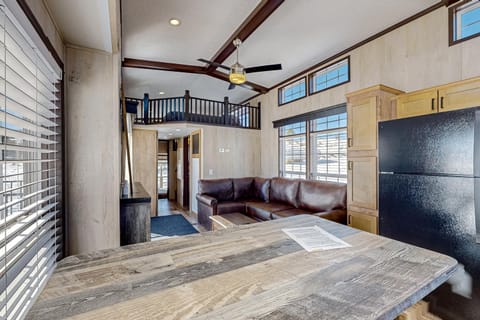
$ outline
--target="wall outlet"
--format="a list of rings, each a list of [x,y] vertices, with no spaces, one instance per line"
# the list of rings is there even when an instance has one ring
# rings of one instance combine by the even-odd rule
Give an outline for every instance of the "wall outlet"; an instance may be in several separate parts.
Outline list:
[[[209,169],[209,171],[208,171],[210,176],[212,176],[214,174],[214,170],[213,169]]]
[[[223,148],[219,148],[219,152],[221,153],[224,153],[225,151],[225,149]]]
[[[225,150],[226,153],[230,152],[230,149],[228,148],[226,149]]]

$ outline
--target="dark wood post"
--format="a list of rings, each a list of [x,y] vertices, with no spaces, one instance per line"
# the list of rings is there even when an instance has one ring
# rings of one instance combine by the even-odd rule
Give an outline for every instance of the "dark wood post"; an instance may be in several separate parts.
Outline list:
[[[257,129],[261,129],[261,102],[258,102],[258,109],[257,111],[258,113],[257,122],[258,120]]]
[[[144,124],[148,124],[149,122],[149,95],[150,94],[146,93],[144,95],[143,106],[144,114]]]
[[[228,96],[225,96],[224,99],[224,123],[226,126],[227,122],[227,118],[228,110],[229,101]]]
[[[189,90],[185,90],[184,101],[184,105],[185,111],[184,109],[185,115],[185,121],[190,121],[190,95]]]

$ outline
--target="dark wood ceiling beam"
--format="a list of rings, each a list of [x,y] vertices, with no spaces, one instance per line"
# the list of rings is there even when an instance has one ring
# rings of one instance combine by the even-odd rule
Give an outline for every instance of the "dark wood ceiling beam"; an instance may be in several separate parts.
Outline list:
[[[205,68],[200,66],[172,63],[156,61],[145,60],[128,58],[124,58],[122,65],[123,67],[138,68],[166,71],[183,72],[188,73],[205,74],[206,72]]]
[[[443,0],[441,1],[445,4],[444,5],[448,7],[460,1],[461,0]]]
[[[211,72],[207,73],[205,67],[191,65],[171,63],[165,62],[145,60],[128,58],[124,58],[122,63],[122,67],[156,70],[164,71],[181,72],[198,74],[202,74],[216,78],[224,81],[230,83],[229,79],[229,75],[215,70]],[[265,87],[248,81],[240,86],[244,87],[260,93],[266,93],[269,89]]]
[[[262,0],[261,2],[232,35],[217,52],[211,60],[217,63],[222,63],[235,51],[235,47],[232,43],[234,39],[238,38],[242,41],[244,41],[267,19],[285,0]],[[207,67],[207,72],[212,72],[217,68],[211,65]]]
[[[248,89],[259,92],[260,93],[266,93],[268,92],[268,88],[262,86],[248,81],[243,84],[239,85]],[[229,75],[219,71],[215,71],[206,74],[208,75],[215,78],[229,82]]]

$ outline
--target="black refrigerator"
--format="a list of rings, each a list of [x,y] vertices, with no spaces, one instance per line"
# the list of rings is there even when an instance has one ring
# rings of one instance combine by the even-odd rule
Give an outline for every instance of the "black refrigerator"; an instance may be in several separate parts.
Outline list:
[[[430,303],[430,310],[443,319],[480,319],[480,246],[478,234],[480,227],[480,107],[383,122],[378,124],[379,144],[379,231],[381,235],[446,254],[455,258],[462,265],[451,281],[442,285],[426,298]]]

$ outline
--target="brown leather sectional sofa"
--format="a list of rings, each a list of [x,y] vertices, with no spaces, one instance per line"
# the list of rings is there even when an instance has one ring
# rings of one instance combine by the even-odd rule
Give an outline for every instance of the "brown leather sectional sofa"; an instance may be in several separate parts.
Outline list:
[[[320,181],[279,178],[270,179],[255,177],[244,178],[199,180],[199,192],[196,197],[198,202],[198,222],[211,231],[211,221],[209,217],[213,215],[240,212],[245,214],[259,221],[271,220],[301,214],[311,214],[341,223],[346,224],[346,184]]]

